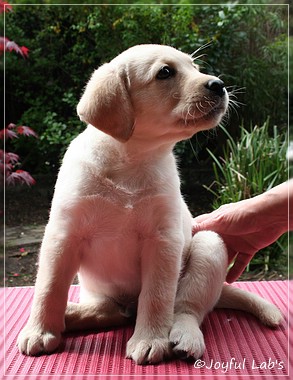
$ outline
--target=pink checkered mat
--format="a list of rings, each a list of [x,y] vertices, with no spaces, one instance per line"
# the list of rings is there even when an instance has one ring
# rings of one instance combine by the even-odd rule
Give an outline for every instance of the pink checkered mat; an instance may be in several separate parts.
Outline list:
[[[273,330],[263,326],[256,318],[243,312],[230,310],[215,310],[207,316],[203,324],[203,329],[206,345],[206,350],[202,358],[197,361],[188,361],[174,360],[156,365],[138,366],[132,360],[124,358],[127,340],[131,337],[134,327],[120,328],[109,331],[88,332],[65,335],[62,346],[56,353],[37,357],[27,357],[19,353],[16,346],[17,335],[27,320],[29,313],[34,289],[30,287],[20,288],[7,288],[1,290],[1,299],[5,306],[1,308],[1,321],[4,321],[4,338],[1,343],[1,368],[0,378],[15,379],[98,379],[151,379],[156,378],[165,379],[222,379],[229,377],[235,379],[258,379],[262,378],[275,379],[293,378],[293,368],[290,377],[289,348],[293,346],[288,340],[289,322],[288,304],[293,301],[292,291],[288,292],[293,282],[274,281],[276,282],[240,282],[233,285],[254,292],[275,303],[283,312],[285,319],[281,326]],[[69,300],[77,302],[79,297],[79,286],[71,286],[69,296]]]

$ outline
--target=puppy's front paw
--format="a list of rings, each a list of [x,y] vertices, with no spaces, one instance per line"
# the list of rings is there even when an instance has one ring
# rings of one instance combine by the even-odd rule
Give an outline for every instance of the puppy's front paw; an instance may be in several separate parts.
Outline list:
[[[54,333],[49,331],[45,331],[37,327],[34,327],[27,325],[20,333],[17,340],[17,344],[20,352],[27,355],[33,356],[38,355],[44,353],[50,353],[54,351],[58,346],[60,342],[61,338],[61,333]]]
[[[176,356],[182,359],[186,359],[192,357],[196,359],[200,358],[203,354],[205,350],[205,346],[204,339],[203,335],[199,327],[195,324],[185,320],[184,321],[184,317],[181,321],[180,319],[176,322],[175,322],[171,330],[169,339],[173,347],[173,351]]]
[[[132,359],[138,364],[154,364],[162,361],[167,358],[171,356],[171,349],[170,344],[168,338],[151,338],[147,337],[137,338],[134,334],[127,344],[127,357]]]

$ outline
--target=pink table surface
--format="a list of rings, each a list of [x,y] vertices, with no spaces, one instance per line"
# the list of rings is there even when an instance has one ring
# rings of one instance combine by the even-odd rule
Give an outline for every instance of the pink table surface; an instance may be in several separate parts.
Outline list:
[[[109,331],[101,331],[70,334],[65,334],[61,348],[53,354],[36,357],[27,357],[19,353],[16,344],[17,335],[25,323],[29,315],[34,289],[30,287],[1,289],[1,334],[0,379],[67,379],[196,379],[200,380],[205,379],[293,379],[293,365],[289,357],[290,347],[292,356],[293,345],[292,330],[292,308],[289,310],[293,300],[292,291],[292,281],[276,281],[272,282],[239,282],[232,285],[255,292],[276,304],[284,314],[284,323],[276,329],[271,329],[264,326],[254,317],[244,312],[218,309],[209,314],[204,321],[203,328],[206,345],[206,351],[201,359],[189,361],[174,360],[156,365],[139,366],[129,359],[125,359],[125,350],[127,341],[133,333],[133,327],[119,328]],[[70,286],[69,299],[77,302],[79,295],[79,286]]]

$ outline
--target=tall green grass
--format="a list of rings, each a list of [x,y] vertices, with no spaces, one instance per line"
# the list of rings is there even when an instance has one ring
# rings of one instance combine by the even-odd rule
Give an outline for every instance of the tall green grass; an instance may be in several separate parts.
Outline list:
[[[223,150],[223,156],[218,158],[209,150],[209,153],[213,160],[213,168],[216,181],[207,189],[214,194],[213,208],[216,209],[222,205],[228,203],[235,202],[253,197],[266,191],[288,179],[288,168],[286,154],[288,143],[288,139],[286,131],[280,129],[276,126],[270,126],[268,120],[261,126],[255,126],[249,129],[249,130],[243,126],[240,127],[240,137],[237,139],[232,138],[227,129],[222,126],[220,127],[227,136],[227,140]],[[267,271],[270,270],[278,270],[281,260],[286,266],[286,258],[283,256],[287,249],[287,236],[282,236],[275,244],[259,252],[251,262],[247,270],[254,269]]]

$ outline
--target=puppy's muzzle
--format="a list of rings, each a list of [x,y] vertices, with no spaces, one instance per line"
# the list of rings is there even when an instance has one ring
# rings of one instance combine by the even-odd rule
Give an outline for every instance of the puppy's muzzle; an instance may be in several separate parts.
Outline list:
[[[187,89],[194,93],[189,97],[183,106],[183,109],[179,107],[178,110],[182,116],[181,115],[180,123],[188,127],[196,127],[197,131],[214,128],[221,120],[227,109],[229,101],[229,97],[223,81],[216,77],[210,76],[206,77],[203,73],[201,77],[201,83],[195,82]]]

